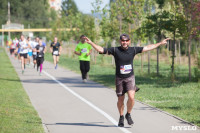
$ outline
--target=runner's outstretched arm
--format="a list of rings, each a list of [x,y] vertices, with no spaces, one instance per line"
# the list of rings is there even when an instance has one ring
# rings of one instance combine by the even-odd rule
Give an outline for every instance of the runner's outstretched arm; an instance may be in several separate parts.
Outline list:
[[[104,51],[103,47],[100,46],[92,42],[89,38],[85,37],[86,42],[91,45],[94,49],[100,53],[104,53]]]
[[[144,52],[152,50],[160,46],[160,45],[164,45],[167,44],[167,40],[171,40],[168,38],[166,39],[165,39],[162,41],[158,43],[154,44],[150,44],[146,46],[145,45],[142,52]]]

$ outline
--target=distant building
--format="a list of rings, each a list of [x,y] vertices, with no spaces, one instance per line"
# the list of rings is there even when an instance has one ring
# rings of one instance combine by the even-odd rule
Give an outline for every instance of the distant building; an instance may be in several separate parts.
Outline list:
[[[61,9],[62,0],[49,0],[49,4],[51,8],[55,9],[56,11],[60,11]]]

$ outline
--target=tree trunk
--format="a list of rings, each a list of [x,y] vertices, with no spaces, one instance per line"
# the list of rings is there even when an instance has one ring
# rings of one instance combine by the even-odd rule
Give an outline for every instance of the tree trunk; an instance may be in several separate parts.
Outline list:
[[[150,74],[150,51],[148,51],[148,74]]]
[[[159,75],[159,46],[157,49],[157,75]]]
[[[191,51],[191,47],[192,35],[190,35],[188,42],[188,58],[189,72],[189,81],[191,81],[191,54],[190,56]]]
[[[196,50],[196,54],[199,55],[198,44],[199,43],[195,43]],[[199,40],[200,42],[200,37]]]
[[[158,46],[157,51],[157,77],[159,74],[159,52],[160,48]],[[158,36],[158,41],[156,42],[160,42],[161,40],[161,32]]]
[[[180,44],[180,40],[178,41],[179,51],[179,64],[181,64],[181,51]]]
[[[176,59],[177,55],[177,43],[176,40],[174,46],[175,44],[175,64],[177,64],[177,57]]]
[[[143,72],[143,54],[141,54],[141,72]],[[141,46],[141,40],[139,40],[140,48]]]
[[[169,59],[169,54],[170,48],[169,50],[170,45],[170,41],[169,39],[167,46],[167,56]]]
[[[171,69],[173,75],[174,73],[174,66],[175,52],[175,30],[173,34],[174,35],[173,39],[172,50],[172,64]]]
[[[148,74],[150,74],[150,55],[151,55],[150,51],[148,51]],[[148,44],[149,46],[150,42],[148,39]]]
[[[148,51],[148,74],[150,74],[150,51]],[[149,40],[148,39],[148,44],[150,44]]]

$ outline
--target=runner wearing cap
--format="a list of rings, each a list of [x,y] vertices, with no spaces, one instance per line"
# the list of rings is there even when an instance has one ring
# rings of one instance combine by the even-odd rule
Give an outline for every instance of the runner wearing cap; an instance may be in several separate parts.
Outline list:
[[[85,35],[81,35],[80,37],[81,41],[79,43],[76,47],[74,53],[79,56],[80,68],[82,76],[82,78],[83,82],[87,82],[88,77],[88,73],[90,69],[90,55],[92,51],[92,48],[90,44],[89,46],[89,44],[85,42]]]
[[[117,47],[105,48],[100,47],[102,46],[97,45],[91,41],[91,40],[86,37],[85,38],[87,43],[91,45],[95,50],[102,54],[109,54],[113,55],[115,59],[116,69],[116,83],[115,81],[116,87],[116,93],[118,97],[118,100],[117,105],[120,116],[118,126],[120,127],[124,127],[124,105],[125,93],[128,93],[127,110],[125,117],[126,118],[129,125],[131,125],[134,123],[132,119],[130,114],[134,105],[134,99],[135,93],[138,89],[135,84],[135,78],[133,68],[133,61],[134,57],[136,54],[152,50],[158,47],[158,46],[166,44],[168,39],[166,39],[161,42],[156,44],[152,44],[142,47],[128,47],[131,43],[130,37],[126,34],[122,34],[121,36],[120,34],[120,42],[121,46]]]

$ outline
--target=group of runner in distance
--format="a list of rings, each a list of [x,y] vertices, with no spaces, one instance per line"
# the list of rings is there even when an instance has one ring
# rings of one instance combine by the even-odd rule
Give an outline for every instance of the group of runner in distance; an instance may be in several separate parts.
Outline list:
[[[41,38],[37,37],[33,40],[32,41],[30,37],[25,38],[24,35],[21,35],[19,41],[15,36],[15,38],[12,42],[10,39],[7,43],[7,48],[11,49],[10,50],[10,54],[16,58],[18,57],[18,58],[21,63],[22,74],[24,74],[25,68],[30,65],[31,57],[32,57],[34,68],[37,67],[37,71],[39,71],[39,75],[41,75],[43,67],[44,57],[44,55],[46,51],[46,43],[43,42]],[[62,48],[59,42],[58,41],[57,37],[55,37],[53,42],[52,42],[50,46],[50,50],[52,54],[54,61],[55,69],[57,69],[59,58]],[[40,71],[39,69],[40,67]]]

